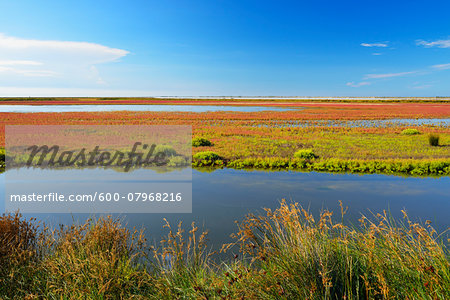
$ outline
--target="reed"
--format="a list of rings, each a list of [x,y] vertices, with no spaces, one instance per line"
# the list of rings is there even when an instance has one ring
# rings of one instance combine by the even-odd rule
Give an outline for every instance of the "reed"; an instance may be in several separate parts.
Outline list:
[[[289,204],[282,200],[279,208],[257,215],[248,215],[238,226],[233,243],[224,245],[222,251],[232,258],[219,261],[213,258],[214,253],[207,249],[207,232],[200,232],[194,222],[186,235],[180,222],[174,230],[167,221],[164,225],[167,234],[158,245],[148,245],[141,230],[127,230],[121,220],[108,217],[87,220],[84,224],[75,224],[54,230],[47,228],[33,220],[26,220],[17,214],[0,217],[1,258],[0,299],[131,299],[380,299],[450,299],[450,266],[447,246],[428,221],[423,225],[410,221],[405,212],[403,221],[395,221],[385,212],[369,217],[362,216],[359,226],[347,226],[344,221],[346,209],[341,202],[341,214],[336,219],[331,211],[323,211],[318,219],[295,203]]]
[[[26,220],[18,213],[0,216],[0,298],[5,297],[21,295],[28,285],[31,285],[33,280],[32,276],[35,272],[38,260],[38,243],[39,235],[37,230],[38,226],[34,219]]]
[[[281,207],[275,210],[266,210],[266,215],[258,216],[248,216],[240,226],[236,238],[242,252],[246,253],[251,260],[250,264],[255,270],[263,270],[252,277],[255,286],[267,287],[258,290],[258,298],[275,298],[280,295],[292,299],[443,299],[450,297],[450,271],[447,251],[428,222],[426,226],[411,222],[405,212],[405,222],[397,223],[385,213],[376,215],[372,221],[365,217],[360,218],[361,228],[346,227],[342,222],[333,222],[332,212],[324,211],[316,222],[313,216],[296,204],[282,202]],[[342,220],[346,210],[341,206]]]

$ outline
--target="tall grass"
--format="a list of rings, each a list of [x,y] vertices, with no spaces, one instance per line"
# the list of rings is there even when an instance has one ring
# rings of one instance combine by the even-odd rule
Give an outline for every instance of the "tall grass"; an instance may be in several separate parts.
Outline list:
[[[152,284],[142,262],[144,255],[145,241],[141,232],[135,231],[131,232],[122,226],[119,220],[115,220],[109,217],[96,220],[89,219],[83,224],[66,227],[62,226],[56,230],[51,230],[47,227],[41,226],[32,219],[27,220],[17,214],[13,215],[5,215],[0,218],[0,240],[2,247],[1,258],[0,299],[38,299],[106,299],[129,298],[134,295],[152,295]]]
[[[0,147],[0,173],[4,171],[5,167],[5,149]]]
[[[397,223],[384,212],[370,218],[362,217],[358,228],[342,224],[346,210],[341,204],[341,220],[336,223],[332,212],[324,211],[317,220],[297,204],[288,204],[283,201],[278,209],[268,209],[262,215],[248,215],[238,226],[234,243],[226,245],[221,249],[232,257],[221,262],[212,259],[213,254],[207,249],[207,232],[200,232],[194,223],[186,235],[180,222],[174,230],[167,221],[164,227],[168,234],[158,245],[148,246],[142,232],[124,228],[119,220],[108,217],[54,230],[41,226],[33,220],[25,220],[18,215],[6,215],[0,218],[1,255],[0,298],[9,299],[37,298],[50,299],[302,299],[450,299],[450,269],[448,248],[442,243],[429,222],[422,226],[409,220],[406,214],[402,222]]]
[[[22,294],[25,288],[32,283],[33,278],[30,275],[34,274],[34,267],[38,259],[38,237],[37,226],[33,219],[28,221],[23,219],[19,213],[0,216],[0,298],[17,293],[18,295]]]
[[[143,231],[130,231],[122,226],[119,220],[107,217],[96,220],[89,220],[81,225],[73,225],[69,227],[63,227],[47,236],[46,245],[49,251],[42,263],[43,273],[43,279],[46,283],[45,290],[48,296],[70,295],[74,298],[127,298],[135,294],[145,294],[151,290],[150,280],[140,260],[145,256],[145,242]]]
[[[242,252],[246,253],[251,260],[251,265],[264,272],[256,274],[252,280],[256,286],[271,287],[258,289],[258,298],[276,298],[280,293],[291,299],[422,299],[448,299],[450,295],[450,271],[447,249],[436,240],[436,233],[431,226],[424,227],[408,220],[405,213],[406,224],[397,224],[384,213],[376,216],[375,220],[371,221],[365,217],[360,218],[361,226],[358,230],[333,221],[331,212],[326,211],[322,213],[319,220],[315,221],[313,216],[296,204],[288,205],[284,201],[276,211],[266,210],[266,216],[249,216],[244,220],[236,237]]]

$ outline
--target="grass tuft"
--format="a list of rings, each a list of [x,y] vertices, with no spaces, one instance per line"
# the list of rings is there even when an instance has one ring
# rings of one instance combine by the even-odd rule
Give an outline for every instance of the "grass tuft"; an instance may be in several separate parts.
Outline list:
[[[435,134],[430,134],[428,137],[429,144],[432,146],[439,146],[439,139],[440,139],[439,135]]]

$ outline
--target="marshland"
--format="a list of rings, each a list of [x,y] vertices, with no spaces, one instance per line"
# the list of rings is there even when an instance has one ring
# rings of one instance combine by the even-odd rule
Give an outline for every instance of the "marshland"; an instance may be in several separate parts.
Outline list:
[[[17,110],[0,113],[0,144],[5,144],[4,125],[192,125],[193,214],[116,214],[111,216],[82,214],[17,214],[11,211],[0,219],[1,271],[0,295],[4,298],[76,298],[113,299],[117,298],[278,299],[449,299],[450,271],[448,245],[450,178],[450,104],[439,101],[400,101],[330,102],[282,99],[278,100],[201,100],[185,99],[175,105],[168,99],[150,99],[147,103],[133,99],[102,100],[102,105],[125,105],[117,110],[95,112],[59,109],[58,105],[77,105],[66,99],[43,100],[46,108],[35,112]],[[157,105],[170,107],[163,111],[147,109],[128,109],[127,105]],[[42,178],[59,171],[35,169],[35,175]],[[180,108],[186,105],[200,107],[188,112]],[[95,177],[96,170],[80,170]],[[27,101],[15,99],[22,104],[31,105]],[[3,147],[0,154],[4,161]]]

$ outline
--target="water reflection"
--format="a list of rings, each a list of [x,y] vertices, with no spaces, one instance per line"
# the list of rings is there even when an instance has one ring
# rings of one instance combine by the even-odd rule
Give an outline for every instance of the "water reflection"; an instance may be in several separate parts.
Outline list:
[[[284,111],[299,110],[299,108],[285,108],[265,106],[229,106],[207,105],[44,105],[0,105],[0,112],[30,113],[45,112],[90,112],[113,111],[141,111],[158,112],[162,111],[173,112],[210,112],[221,111],[244,112],[273,111]]]
[[[347,215],[347,222],[356,223],[361,213],[379,212],[386,208],[394,217],[400,219],[402,216],[400,210],[405,208],[412,220],[431,220],[438,233],[450,226],[448,215],[450,208],[450,177],[430,178],[419,178],[378,175],[367,175],[289,172],[271,172],[224,169],[208,173],[193,170],[193,199],[192,214],[137,214],[121,215],[130,228],[145,226],[150,240],[159,240],[162,230],[163,218],[167,218],[173,225],[182,220],[187,229],[192,221],[209,230],[209,240],[212,245],[218,246],[225,242],[230,241],[229,234],[236,230],[235,220],[240,220],[246,213],[261,211],[263,207],[276,208],[281,199],[298,202],[317,216],[320,211],[326,208],[332,210],[338,215],[339,209],[338,200],[342,200],[349,208]],[[58,214],[50,215],[40,214],[34,216],[54,225],[61,223],[69,223],[86,219],[88,214]],[[4,173],[1,178],[0,194],[4,197]],[[1,201],[0,209],[4,210],[4,201]]]
[[[393,119],[371,120],[276,120],[269,124],[258,124],[257,127],[325,127],[344,127],[381,128],[401,126],[429,126],[450,127],[450,118],[420,118],[416,119]]]

